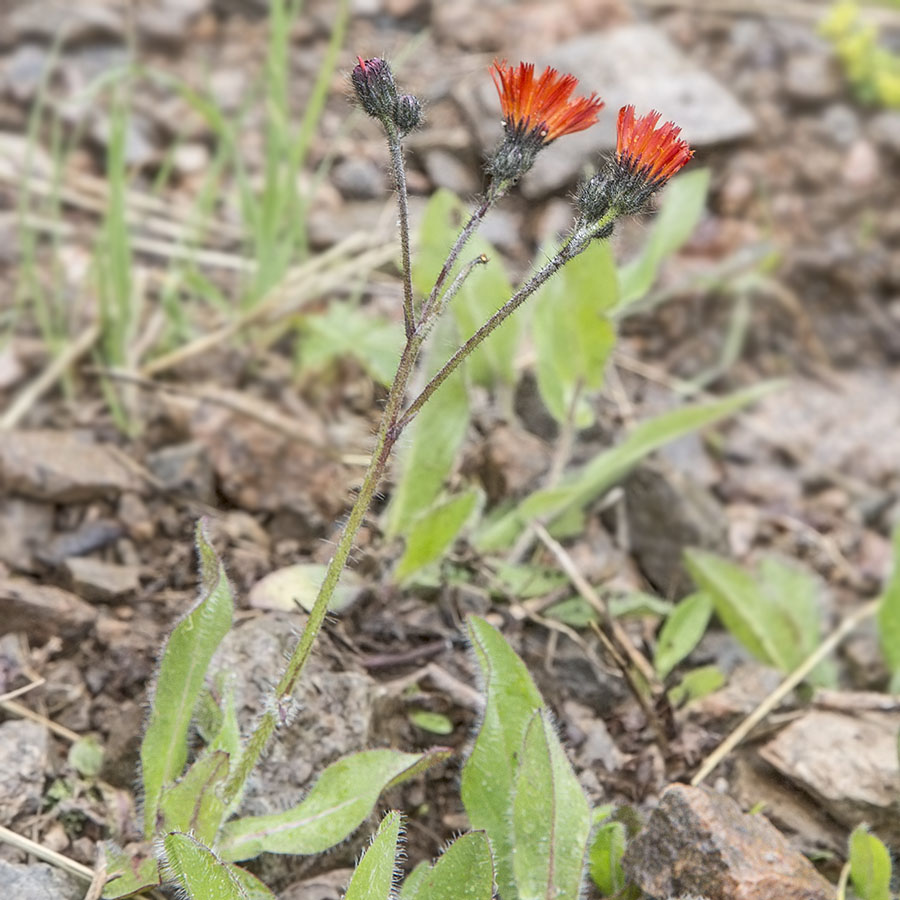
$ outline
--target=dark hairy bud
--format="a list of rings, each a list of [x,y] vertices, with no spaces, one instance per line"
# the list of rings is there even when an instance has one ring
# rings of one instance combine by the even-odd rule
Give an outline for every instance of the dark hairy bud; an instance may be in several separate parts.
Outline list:
[[[421,124],[422,118],[422,111],[420,102],[414,95],[404,94],[397,98],[393,115],[393,120],[401,137],[407,135]]]
[[[359,103],[367,114],[382,121],[386,119],[393,120],[398,94],[393,75],[389,65],[384,59],[376,58],[364,60],[358,56],[358,64],[351,73],[351,78]]]

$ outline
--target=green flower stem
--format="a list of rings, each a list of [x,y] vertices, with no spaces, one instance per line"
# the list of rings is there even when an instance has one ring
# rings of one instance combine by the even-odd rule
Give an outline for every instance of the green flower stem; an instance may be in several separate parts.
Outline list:
[[[397,423],[397,429],[402,431],[413,419],[423,406],[440,386],[475,348],[481,343],[542,285],[564,265],[587,248],[593,238],[593,229],[579,228],[572,232],[555,256],[538,271],[464,343],[432,378],[399,419]]]
[[[438,302],[438,297],[443,286],[465,245],[480,225],[490,208],[508,192],[512,182],[493,182],[485,195],[460,232],[446,259],[430,293],[423,305],[420,318],[423,322],[439,315],[439,310],[443,308],[444,304]]]
[[[400,433],[397,424],[403,400],[424,336],[414,334],[407,340],[381,419],[371,459],[355,502],[346,521],[306,624],[281,678],[243,753],[224,790],[224,803],[229,804],[238,796],[278,726],[286,721],[291,697],[312,651],[340,577],[353,547],[355,539],[369,509],[395,443]]]
[[[386,130],[393,174],[398,194],[399,226],[402,261],[404,298],[403,305],[405,333],[408,340],[413,336],[416,326],[413,299],[410,248],[409,212],[408,196],[402,148],[397,128],[386,119],[383,123]]]

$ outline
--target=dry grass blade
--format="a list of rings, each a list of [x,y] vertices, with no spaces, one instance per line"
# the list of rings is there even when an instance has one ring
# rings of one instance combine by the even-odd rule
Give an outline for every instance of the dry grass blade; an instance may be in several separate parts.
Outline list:
[[[773,691],[766,697],[750,715],[733,730],[709,756],[691,780],[691,784],[696,786],[706,779],[715,769],[786,696],[797,687],[822,660],[837,647],[844,638],[864,621],[877,613],[882,601],[880,597],[871,601],[843,620],[837,628]]]

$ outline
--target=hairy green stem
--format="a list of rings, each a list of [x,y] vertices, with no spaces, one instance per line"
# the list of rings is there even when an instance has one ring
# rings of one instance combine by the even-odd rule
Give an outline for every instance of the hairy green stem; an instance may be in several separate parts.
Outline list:
[[[481,343],[559,269],[589,246],[593,236],[585,229],[578,229],[572,233],[555,256],[539,270],[465,342],[432,378],[399,419],[396,426],[401,430],[410,423],[433,394],[475,348]]]
[[[395,126],[386,121],[385,123],[391,159],[391,164],[398,195],[399,225],[402,262],[404,299],[403,306],[405,333],[408,340],[413,336],[416,326],[413,299],[411,272],[409,217],[408,196],[402,148],[398,132]]]

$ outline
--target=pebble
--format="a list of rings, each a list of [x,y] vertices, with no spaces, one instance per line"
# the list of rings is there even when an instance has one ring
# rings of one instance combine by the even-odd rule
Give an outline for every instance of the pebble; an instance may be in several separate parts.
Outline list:
[[[135,593],[140,587],[140,569],[136,566],[111,563],[91,557],[75,557],[66,560],[64,565],[73,591],[83,599],[92,602],[110,602],[126,595]]]
[[[784,75],[784,87],[787,93],[792,99],[806,103],[818,103],[832,100],[841,91],[841,81],[830,56],[819,53],[789,55]]]
[[[386,193],[386,185],[385,174],[381,166],[373,161],[364,157],[351,157],[342,160],[335,165],[331,174],[331,180],[338,189],[343,197],[350,200],[369,200],[384,197]]]
[[[85,886],[75,878],[59,869],[44,863],[33,863],[25,865],[14,864],[0,858],[0,882],[7,897],[13,897],[17,900],[79,900],[85,895]]]
[[[877,145],[889,151],[896,156],[900,157],[900,111],[892,110],[886,110],[876,115],[869,123],[870,134]]]
[[[67,638],[80,638],[90,629],[97,616],[96,610],[72,593],[53,586],[39,585],[22,578],[0,578],[0,605],[3,609],[3,626],[5,630],[27,632],[30,638],[37,641],[44,641],[55,636]]]
[[[843,162],[842,176],[845,183],[856,188],[864,188],[872,186],[880,177],[880,162],[876,148],[871,142],[865,139],[859,139],[853,143],[846,155]]]
[[[853,107],[842,103],[830,104],[823,112],[820,121],[822,137],[831,143],[844,148],[851,146],[859,137],[861,133],[861,123],[859,115]]]
[[[41,809],[45,770],[48,753],[48,733],[43,725],[29,720],[11,719],[0,724],[0,821],[9,825],[18,815],[33,815]]]
[[[445,188],[453,192],[458,196],[465,197],[472,195],[479,189],[480,179],[456,154],[443,149],[435,149],[426,154],[424,160],[425,170],[433,186],[439,188]]]

